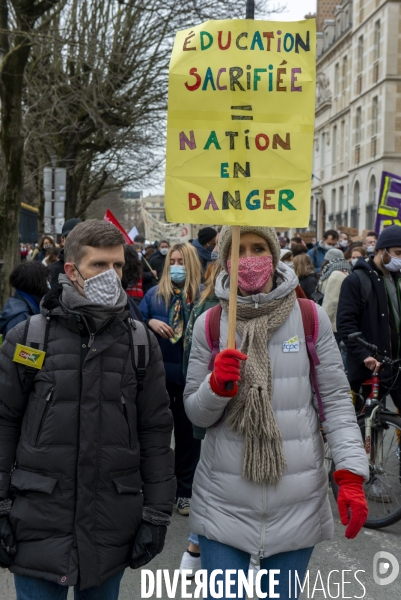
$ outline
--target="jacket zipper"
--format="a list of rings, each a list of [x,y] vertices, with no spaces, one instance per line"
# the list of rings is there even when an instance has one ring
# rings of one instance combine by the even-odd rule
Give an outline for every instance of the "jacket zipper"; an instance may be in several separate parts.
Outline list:
[[[127,424],[128,430],[129,442],[129,446],[131,449],[131,431],[129,423],[128,414],[126,405],[126,401],[123,395],[121,395],[121,401],[123,410],[123,414]]]
[[[260,541],[260,558],[263,558],[264,545],[265,539],[266,514],[266,485],[263,485],[262,490],[262,502],[263,504],[262,519],[261,537]]]
[[[40,423],[38,431],[36,438],[35,444],[36,448],[39,444],[39,441],[42,431],[44,423],[50,404],[50,402],[53,391],[53,386],[46,397],[45,402],[45,407],[43,413],[41,417]]]

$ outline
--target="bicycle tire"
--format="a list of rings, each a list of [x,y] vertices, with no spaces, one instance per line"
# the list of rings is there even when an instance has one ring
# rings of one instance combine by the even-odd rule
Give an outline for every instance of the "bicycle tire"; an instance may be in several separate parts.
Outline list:
[[[364,527],[371,529],[378,529],[390,526],[401,520],[401,468],[400,457],[392,461],[396,467],[398,459],[398,471],[397,475],[392,477],[398,480],[398,488],[395,494],[390,496],[394,499],[394,503],[390,503],[376,502],[376,507],[381,503],[383,515],[379,515],[379,510],[374,511],[370,510],[367,520]],[[401,437],[401,418],[395,415],[389,414],[385,412],[380,412],[380,421],[383,425],[385,430],[389,426],[395,427]],[[338,487],[334,480],[333,475],[336,467],[333,462],[331,468],[329,475],[332,490],[336,500],[338,495]],[[361,431],[362,437],[364,440],[365,417],[361,414],[357,419],[358,425]],[[374,508],[375,504],[371,502],[368,497],[368,502],[369,508]],[[372,485],[371,480],[364,485],[365,489]],[[390,508],[386,512],[386,506]],[[398,504],[396,502],[398,496]],[[394,454],[396,453],[394,448]]]

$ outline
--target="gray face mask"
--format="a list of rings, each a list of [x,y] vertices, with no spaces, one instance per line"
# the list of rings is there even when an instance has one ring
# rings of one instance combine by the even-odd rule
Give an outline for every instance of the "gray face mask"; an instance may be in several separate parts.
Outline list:
[[[219,255],[218,251],[212,251],[211,255],[211,259],[213,262],[217,260]]]
[[[168,252],[168,248],[160,248],[159,251],[161,255],[166,256]]]
[[[350,260],[352,266],[355,266],[356,262],[357,264],[358,258],[352,258],[351,261]]]
[[[84,279],[77,267],[75,266],[78,272],[84,281],[84,285],[83,288],[86,298],[95,304],[106,306],[115,306],[120,296],[122,288],[120,279],[114,269],[110,269],[90,278]]]
[[[384,264],[383,265],[388,271],[393,272],[397,272],[401,271],[401,258],[397,257],[393,257],[393,256],[389,254],[387,250],[385,250],[386,254],[391,258],[390,262],[387,264],[382,263]]]

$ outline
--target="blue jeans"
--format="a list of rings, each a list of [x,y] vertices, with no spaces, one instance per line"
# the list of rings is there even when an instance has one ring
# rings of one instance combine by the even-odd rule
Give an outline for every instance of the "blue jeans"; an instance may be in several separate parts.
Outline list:
[[[188,541],[194,544],[199,546],[199,539],[197,534],[191,532],[189,536]]]
[[[17,600],[66,600],[68,593],[68,586],[63,586],[53,582],[36,578],[18,575],[14,575],[15,586],[17,595]],[[120,584],[124,571],[121,571],[107,580],[99,586],[86,589],[82,591],[79,588],[79,582],[74,588],[74,600],[117,600],[119,595]]]
[[[275,575],[275,580],[280,583],[274,587],[274,592],[280,594],[280,600],[284,600],[297,598],[300,591],[298,586],[295,594],[294,579],[296,570],[300,582],[303,582],[311,555],[313,551],[313,547],[292,551],[280,553],[260,560],[260,568],[264,570],[279,569],[281,574]],[[201,552],[201,561],[202,569],[208,570],[208,575],[215,569],[220,569],[224,572],[230,568],[236,571],[243,570],[247,575],[250,559],[250,554],[243,551],[199,535],[199,540]],[[262,575],[260,588],[263,593],[267,593],[269,599],[269,575]],[[243,598],[238,590],[237,575],[232,575],[230,579],[236,583],[230,586],[231,593],[235,593],[235,598]],[[223,580],[223,599],[226,598],[224,575],[218,575],[216,581]],[[289,596],[289,570],[291,574],[291,596]],[[212,597],[209,590],[208,598]]]

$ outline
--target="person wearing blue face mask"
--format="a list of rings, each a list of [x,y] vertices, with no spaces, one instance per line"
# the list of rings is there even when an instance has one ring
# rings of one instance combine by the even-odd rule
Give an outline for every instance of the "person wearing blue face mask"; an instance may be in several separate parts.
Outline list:
[[[166,375],[166,385],[170,400],[170,408],[173,414],[175,442],[175,470],[177,481],[177,496],[175,505],[179,513],[183,515],[189,514],[193,478],[200,454],[200,441],[193,437],[192,425],[185,413],[183,401],[183,394],[185,386],[185,378],[183,372],[184,350],[184,339],[191,309],[198,300],[201,277],[201,267],[196,250],[191,244],[174,244],[168,251],[159,284],[148,291],[139,305],[144,321],[156,335],[162,352]]]

